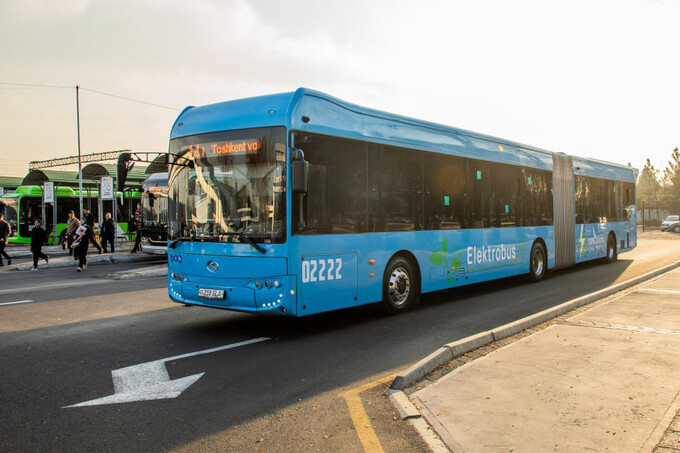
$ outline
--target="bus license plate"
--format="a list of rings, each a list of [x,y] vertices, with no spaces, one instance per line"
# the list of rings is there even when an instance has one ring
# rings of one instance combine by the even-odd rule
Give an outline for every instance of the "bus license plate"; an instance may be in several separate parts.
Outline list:
[[[225,295],[225,290],[209,289],[199,288],[198,297],[209,299],[213,299],[218,300],[224,299]]]

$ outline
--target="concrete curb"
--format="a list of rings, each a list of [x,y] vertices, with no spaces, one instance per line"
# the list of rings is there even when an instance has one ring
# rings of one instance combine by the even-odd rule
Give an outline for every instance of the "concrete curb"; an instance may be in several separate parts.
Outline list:
[[[142,270],[134,271],[126,271],[108,274],[104,277],[116,280],[125,280],[146,278],[159,277],[163,277],[167,276],[168,270],[166,265],[163,269]]]
[[[158,259],[158,255],[153,255],[141,253],[133,254],[126,253],[122,254],[94,254],[88,257],[88,264],[103,263],[111,264],[115,263],[136,262],[153,261]],[[69,257],[52,260],[48,263],[39,263],[39,269],[46,269],[70,267],[77,267],[78,261],[69,256]],[[32,270],[33,266],[31,262],[26,264],[16,265],[13,270],[22,271]]]
[[[6,248],[5,250],[10,255],[12,259],[21,258],[32,257],[32,254],[30,250],[19,250],[15,252]],[[67,250],[63,250],[60,248],[54,248],[50,249],[44,248],[42,250],[46,255],[50,256],[64,256],[68,254]]]
[[[563,314],[569,311],[623,290],[676,268],[680,266],[680,261],[642,275],[564,303],[557,306],[496,328],[490,331],[484,332],[447,344],[397,375],[391,385],[390,389],[402,390],[416,382],[443,364],[477,348],[510,336]]]

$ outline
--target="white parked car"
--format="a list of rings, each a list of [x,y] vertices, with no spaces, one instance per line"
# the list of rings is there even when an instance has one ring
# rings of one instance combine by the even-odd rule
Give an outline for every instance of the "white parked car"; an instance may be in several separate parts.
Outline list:
[[[670,215],[665,218],[661,225],[661,231],[672,231],[676,233],[680,233],[680,215]]]

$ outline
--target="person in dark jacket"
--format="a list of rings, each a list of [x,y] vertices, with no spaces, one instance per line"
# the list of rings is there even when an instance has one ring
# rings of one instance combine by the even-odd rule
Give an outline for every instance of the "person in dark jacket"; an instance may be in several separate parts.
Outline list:
[[[47,255],[42,252],[42,247],[47,241],[47,235],[45,231],[42,227],[42,223],[40,219],[35,219],[34,223],[34,227],[31,231],[31,251],[33,255],[33,270],[38,270],[38,262],[41,257],[48,263],[49,259]]]
[[[75,240],[72,245],[75,258],[79,260],[77,271],[81,272],[85,270],[87,266],[87,253],[90,240],[91,236],[93,236],[92,229],[86,225],[84,218],[81,222],[81,226],[84,230],[80,229],[81,233],[77,235]]]
[[[111,213],[107,212],[105,215],[105,219],[102,224],[101,231],[101,243],[104,253],[109,253],[107,249],[107,243],[111,244],[110,245],[111,253],[115,253],[115,237],[116,227],[111,216]]]
[[[102,252],[102,248],[99,243],[98,244],[94,235],[94,217],[88,208],[83,208],[85,224],[87,225],[92,232],[90,239],[91,243],[97,248],[100,255]]]
[[[10,256],[5,252],[5,246],[11,231],[11,227],[4,219],[4,214],[0,212],[0,266],[4,266],[4,263],[2,261],[2,255],[6,258],[8,262],[8,266],[12,264],[12,260]]]
[[[135,238],[135,242],[133,248],[130,253],[135,253],[141,250],[141,241],[142,237],[141,233],[142,223],[142,212],[141,205],[139,202],[137,205],[136,211],[134,215],[134,222],[136,234]]]

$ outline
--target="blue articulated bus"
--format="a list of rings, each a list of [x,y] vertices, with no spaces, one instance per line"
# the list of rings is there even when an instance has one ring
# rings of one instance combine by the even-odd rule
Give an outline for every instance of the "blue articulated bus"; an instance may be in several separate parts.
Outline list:
[[[300,89],[294,92],[186,108],[177,119],[171,132],[170,151],[175,161],[170,165],[168,230],[169,296],[176,302],[238,311],[289,316],[303,316],[381,301],[387,313],[403,313],[418,302],[419,294],[523,274],[535,282],[544,278],[546,271],[600,258],[609,263],[636,246],[635,170],[629,167],[556,153],[493,137],[360,107],[312,90]]]

